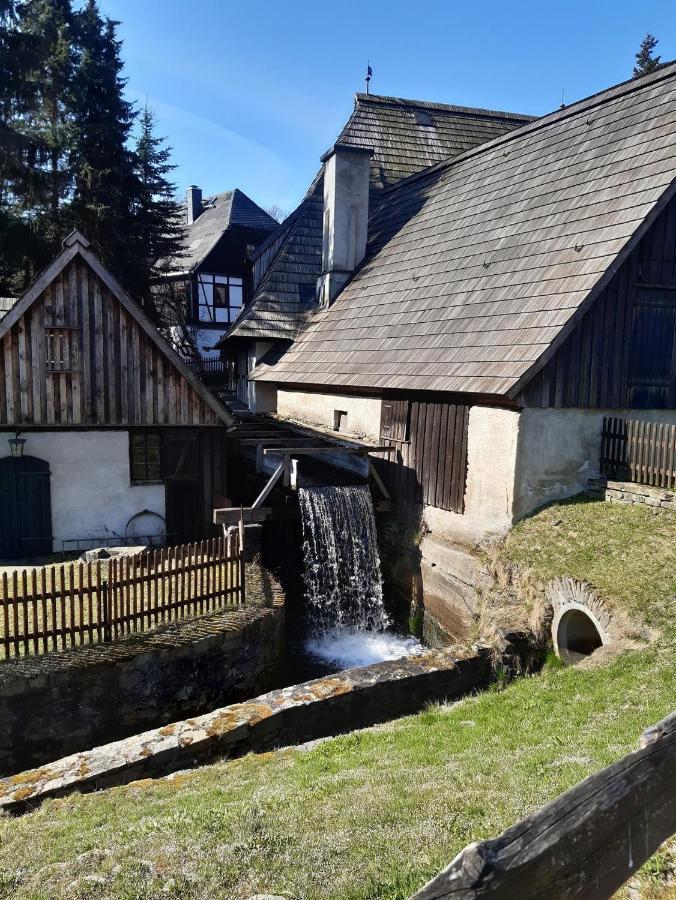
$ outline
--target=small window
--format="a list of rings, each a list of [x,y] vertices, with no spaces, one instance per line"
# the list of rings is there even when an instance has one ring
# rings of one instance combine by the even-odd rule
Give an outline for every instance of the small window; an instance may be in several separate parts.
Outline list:
[[[79,330],[75,328],[46,328],[46,372],[66,372],[70,373],[79,372]]]
[[[130,472],[132,484],[147,483],[157,483],[162,481],[161,449],[160,434],[150,432],[138,432],[130,434]]]
[[[344,430],[346,426],[347,411],[341,410],[334,410],[334,431],[338,432]]]
[[[416,124],[425,127],[434,127],[434,122],[429,112],[422,110],[416,110],[414,115]]]
[[[243,296],[243,281],[241,277],[207,274],[201,273],[198,277],[198,319],[200,323],[219,324],[227,324],[234,321],[241,309]]]

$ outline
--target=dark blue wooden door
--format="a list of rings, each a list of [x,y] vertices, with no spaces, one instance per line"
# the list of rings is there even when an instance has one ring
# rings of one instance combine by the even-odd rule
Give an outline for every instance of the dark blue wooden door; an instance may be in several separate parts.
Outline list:
[[[50,478],[49,465],[46,461],[30,456],[17,458],[7,457],[0,459],[0,558],[28,557],[52,553]]]

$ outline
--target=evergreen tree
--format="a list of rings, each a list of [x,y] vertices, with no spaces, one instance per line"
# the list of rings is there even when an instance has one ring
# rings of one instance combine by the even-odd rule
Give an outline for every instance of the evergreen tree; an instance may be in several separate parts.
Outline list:
[[[635,54],[636,62],[633,71],[633,78],[638,78],[648,74],[654,71],[660,67],[661,56],[654,56],[654,51],[659,41],[655,36],[648,32],[645,36],[641,43],[639,51]]]
[[[71,137],[70,96],[74,59],[72,32],[73,16],[70,0],[24,0],[12,3],[3,0],[2,41],[3,49],[1,61],[4,89],[0,98],[3,136],[2,173],[3,215],[13,249],[13,274],[8,276],[18,291],[24,289],[57,250],[64,233],[63,205],[73,183],[68,167],[68,147]]]
[[[151,112],[144,113],[137,149],[130,148],[130,137],[138,114],[124,96],[125,82],[116,22],[102,15],[95,0],[87,0],[81,8],[74,9],[74,0],[0,0],[0,295],[21,293],[59,250],[64,237],[75,226],[90,238],[95,251],[136,297],[150,301],[154,279],[151,263],[177,251],[180,228],[172,195],[170,151],[154,133]]]
[[[171,162],[171,149],[162,137],[158,137],[155,132],[156,121],[153,113],[146,103],[139,120],[139,133],[135,149],[135,166],[136,194],[133,210],[131,237],[137,255],[130,273],[130,288],[149,314],[157,321],[159,317],[155,307],[156,289],[163,281],[164,272],[162,262],[181,255],[183,228],[181,223],[180,208],[174,199],[176,190],[170,176],[175,167]]]
[[[123,64],[120,57],[121,42],[116,37],[117,22],[100,15],[96,0],[89,0],[77,18],[76,31],[79,53],[73,80],[73,136],[69,156],[74,182],[73,198],[68,211],[71,226],[77,228],[89,238],[94,250],[122,280],[136,251],[128,237],[135,191],[133,154],[127,146],[135,115],[132,105],[123,96],[125,80],[122,76]]]

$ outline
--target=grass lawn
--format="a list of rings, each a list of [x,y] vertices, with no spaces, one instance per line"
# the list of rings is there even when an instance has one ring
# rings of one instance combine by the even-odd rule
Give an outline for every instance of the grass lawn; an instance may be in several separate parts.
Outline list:
[[[504,543],[502,557],[520,566],[527,566],[542,580],[568,575],[590,582],[606,597],[640,622],[660,629],[676,627],[676,514],[665,511],[654,513],[651,508],[641,505],[611,504],[581,495],[568,502],[554,505],[514,526]]]
[[[245,898],[260,892],[299,898],[406,898],[470,841],[493,836],[588,775],[636,748],[641,731],[676,708],[676,645],[673,628],[662,628],[662,637],[641,649],[628,651],[604,667],[564,669],[551,662],[541,674],[451,705],[321,743],[313,748],[255,755],[150,782],[48,802],[24,818],[0,820],[0,898]],[[577,502],[554,507],[516,527],[505,547],[507,557],[536,566],[541,576],[569,573],[589,579],[657,625],[674,588],[673,552],[663,554],[669,564],[646,566],[646,548],[638,533],[664,547],[675,526],[676,517],[668,513],[648,519],[640,509]],[[664,852],[653,859],[640,881],[643,897],[665,896],[663,885],[674,858]],[[595,539],[595,552],[577,551],[571,535],[576,529],[581,541]],[[624,546],[611,533],[618,527],[627,532]],[[525,548],[532,538],[532,556]]]

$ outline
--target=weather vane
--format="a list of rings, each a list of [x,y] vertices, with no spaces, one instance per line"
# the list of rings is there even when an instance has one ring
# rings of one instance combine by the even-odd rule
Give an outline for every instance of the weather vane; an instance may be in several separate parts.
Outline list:
[[[367,70],[366,77],[365,82],[366,80],[366,93],[368,96],[369,92],[369,85],[372,75],[372,69],[368,60],[367,61]]]

